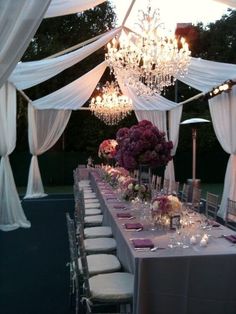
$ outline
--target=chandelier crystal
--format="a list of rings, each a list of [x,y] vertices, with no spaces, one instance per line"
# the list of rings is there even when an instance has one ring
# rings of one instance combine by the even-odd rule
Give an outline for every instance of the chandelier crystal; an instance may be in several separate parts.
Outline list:
[[[123,33],[119,39],[114,38],[107,46],[108,50],[105,57],[111,69],[115,75],[119,74],[129,85],[135,88],[139,95],[147,95],[160,94],[165,88],[175,84],[176,77],[183,77],[187,72],[190,61],[190,57],[191,53],[184,38],[177,40],[174,35],[167,35],[160,19],[159,9],[153,11],[149,5],[147,13],[141,11],[141,16],[138,25],[140,29],[139,34],[129,32],[128,36]]]
[[[129,114],[130,114],[132,109],[133,109],[132,104],[132,100],[126,96],[121,94],[118,85],[114,82],[106,82],[105,86],[101,89],[103,93],[102,96],[97,96],[96,98],[92,98],[91,102],[89,106],[94,115],[108,125],[116,125]]]

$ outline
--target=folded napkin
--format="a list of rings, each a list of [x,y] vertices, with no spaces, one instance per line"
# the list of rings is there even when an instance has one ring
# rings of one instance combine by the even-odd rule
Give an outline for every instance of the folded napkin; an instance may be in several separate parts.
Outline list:
[[[231,242],[234,243],[236,243],[236,235],[227,235],[229,236],[224,236],[224,238],[225,238]]]
[[[114,204],[113,206],[112,204],[113,208],[118,209],[124,209],[125,207],[125,205],[119,204]]]
[[[149,239],[133,239],[132,241],[135,248],[153,248],[154,246],[153,242]]]
[[[131,230],[143,229],[143,228],[142,224],[138,223],[126,223],[125,226],[126,229]]]
[[[120,218],[129,218],[133,217],[131,214],[126,212],[127,213],[121,212],[123,213],[117,213],[117,217]]]

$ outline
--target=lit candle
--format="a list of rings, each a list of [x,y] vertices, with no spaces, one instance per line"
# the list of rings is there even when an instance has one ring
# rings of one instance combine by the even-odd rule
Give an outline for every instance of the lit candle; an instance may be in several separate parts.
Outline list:
[[[207,242],[205,238],[202,238],[200,242],[200,246],[202,247],[206,247],[207,246]]]
[[[192,244],[196,244],[197,242],[197,240],[195,236],[192,236],[190,239],[190,243]]]

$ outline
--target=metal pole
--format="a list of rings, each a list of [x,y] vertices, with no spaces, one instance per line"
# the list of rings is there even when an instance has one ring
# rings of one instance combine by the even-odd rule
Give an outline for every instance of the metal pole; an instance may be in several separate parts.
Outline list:
[[[195,181],[196,179],[196,144],[197,132],[196,128],[192,128],[192,175],[193,185]]]

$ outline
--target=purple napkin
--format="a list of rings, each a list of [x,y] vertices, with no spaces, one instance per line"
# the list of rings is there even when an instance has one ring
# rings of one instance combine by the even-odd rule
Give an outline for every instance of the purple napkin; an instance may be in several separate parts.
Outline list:
[[[112,205],[114,207],[112,208],[119,209],[123,209],[126,207],[124,205],[120,204],[116,204]]]
[[[117,217],[120,218],[130,218],[133,216],[131,214],[126,212],[127,213],[122,213],[124,212],[120,213],[117,213]]]
[[[227,235],[229,236],[224,236],[224,238],[225,238],[231,242],[234,243],[236,243],[236,235]]]
[[[106,200],[117,200],[117,197],[107,197]]]
[[[143,228],[142,224],[138,223],[126,223],[125,226],[126,229],[130,230],[143,229]]]
[[[153,248],[154,246],[153,242],[149,239],[133,239],[132,241],[135,248]]]

